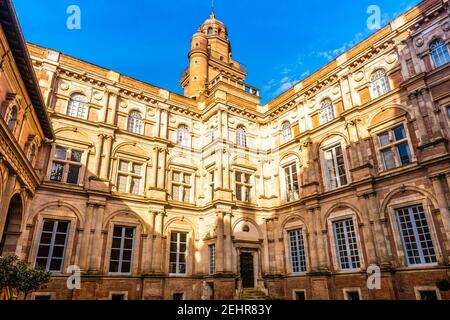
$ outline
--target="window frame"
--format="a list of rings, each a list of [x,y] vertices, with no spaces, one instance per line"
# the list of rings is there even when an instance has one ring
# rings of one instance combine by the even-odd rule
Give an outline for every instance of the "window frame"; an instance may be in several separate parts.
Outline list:
[[[290,274],[295,275],[303,275],[307,273],[309,269],[308,268],[308,260],[307,247],[305,238],[306,234],[304,226],[295,226],[297,227],[292,227],[285,230],[286,239],[288,252],[289,253],[287,258]],[[291,240],[290,233],[292,232],[299,232],[301,237],[302,249],[303,253],[303,257],[299,256],[299,266],[301,269],[301,260],[304,259],[304,270],[294,271],[293,265]]]
[[[321,146],[321,153],[323,174],[323,178],[325,181],[326,190],[329,191],[337,190],[341,188],[345,187],[351,184],[351,175],[349,174],[349,170],[347,157],[346,150],[346,146],[342,138],[337,140],[333,140]],[[332,156],[334,173],[336,178],[336,186],[334,186],[330,183],[331,181],[331,177],[329,172],[328,163],[326,157],[326,152],[330,151],[332,149]],[[345,176],[346,182],[347,183],[343,184],[340,178],[344,176],[339,175],[339,170],[338,159],[336,150],[339,146],[342,151],[343,164],[345,171]]]
[[[282,179],[280,185],[281,190],[280,195],[285,195],[281,200],[286,203],[291,203],[300,200],[301,196],[301,184],[300,163],[298,157],[290,157],[280,163],[280,168],[281,172],[280,176]],[[288,176],[286,176],[286,168],[295,166],[297,177],[297,184],[298,188],[297,193],[298,195],[291,199],[287,188],[289,184],[293,191],[294,190],[293,186],[295,186],[295,181],[291,177],[291,183],[288,183]],[[292,174],[293,170],[290,170],[291,175]],[[295,195],[295,190],[293,194]]]
[[[110,275],[129,275],[133,274],[134,262],[135,254],[136,254],[135,250],[137,242],[138,228],[135,226],[130,225],[126,225],[119,223],[112,223],[111,233],[110,239],[108,263],[107,266],[109,276]],[[120,254],[119,260],[113,260],[118,261],[119,265],[117,273],[111,271],[111,254],[113,249],[118,249],[112,247],[113,243],[114,234],[114,230],[117,226],[117,228],[122,228],[121,236],[120,239],[121,239]],[[123,259],[124,247],[125,238],[124,235],[126,229],[133,229],[133,233],[131,251],[130,268],[130,272],[122,272],[122,265],[124,261]]]
[[[417,160],[414,148],[412,142],[407,120],[404,115],[385,121],[377,125],[373,128],[369,128],[369,132],[371,132],[372,139],[376,153],[376,157],[378,164],[378,169],[380,173],[390,172],[393,170],[401,168],[414,164]],[[387,149],[391,146],[391,151],[395,145],[404,143],[405,141],[408,145],[410,158],[410,163],[408,164],[397,166],[400,162],[396,154],[398,150],[395,150],[394,155],[394,161],[396,165],[395,167],[390,169],[386,169],[383,158],[382,159],[381,150]],[[402,124],[405,131],[406,139],[394,142],[392,142],[392,134],[394,129],[401,126]],[[381,146],[379,136],[389,131],[390,144],[385,146]]]
[[[370,91],[372,100],[378,99],[379,98],[387,94],[392,91],[392,88],[389,77],[385,69],[381,68],[378,68],[371,73],[370,78]],[[384,75],[376,77],[376,75],[382,73]],[[380,88],[382,89],[384,90],[380,90]]]
[[[174,167],[169,169],[170,177],[170,192],[171,200],[176,202],[188,204],[195,204],[195,185],[196,175],[195,171],[180,167]],[[179,186],[179,196],[182,196],[178,200],[174,198],[174,186]],[[189,196],[189,201],[184,201],[183,197],[186,188],[190,189]],[[174,173],[180,173],[180,181],[174,181]],[[190,184],[184,182],[185,175],[190,175]]]
[[[191,232],[186,230],[176,229],[169,229],[168,232],[168,272],[170,276],[177,277],[185,277],[189,275],[190,269],[190,252]],[[180,239],[180,234],[186,234],[186,249],[184,253],[185,255],[185,273],[179,273],[179,256],[181,252],[179,250],[181,244]],[[172,233],[177,233],[177,247],[176,252],[171,252],[171,239]],[[176,273],[171,273],[171,264],[176,263]],[[172,262],[171,261],[171,253],[175,253],[177,257],[175,262]]]
[[[187,148],[190,148],[191,140],[189,126],[185,124],[181,124],[177,127],[176,136],[176,144],[179,146]]]
[[[68,103],[67,103],[65,115],[72,118],[77,119],[88,120],[89,114],[89,100],[88,96],[82,93],[78,92],[73,92],[69,97]],[[77,103],[76,108],[76,115],[73,115],[73,112],[71,112],[73,106],[74,107],[71,103]],[[74,97],[84,97],[86,101],[77,100],[76,101]],[[81,111],[81,117],[80,114],[80,109]]]
[[[442,300],[442,297],[439,289],[435,286],[415,286],[414,289],[416,300],[421,301],[427,301],[421,299],[421,293],[425,291],[432,291],[436,292],[437,301]]]
[[[143,113],[138,110],[131,110],[128,115],[127,122],[127,131],[134,134],[143,135],[144,131],[144,127],[145,123],[142,114]],[[132,116],[135,115],[139,115],[139,118],[135,117]]]
[[[247,131],[245,127],[246,126],[240,125],[236,127],[236,146],[243,148],[247,148],[248,146],[248,140]]]
[[[63,142],[57,142],[52,144],[51,154],[48,165],[46,176],[46,181],[52,183],[68,185],[73,186],[77,186],[82,187],[84,184],[86,165],[86,161],[89,153],[87,149],[81,145],[70,144]],[[69,183],[67,181],[68,173],[70,166],[75,166],[80,167],[77,184]],[[58,163],[63,165],[63,173],[61,179],[61,181],[51,180],[51,174],[53,170],[53,163]],[[73,151],[77,151],[82,152],[81,161],[79,162],[68,160],[67,159],[71,159],[72,153]],[[56,152],[57,148],[66,149],[66,159],[58,159],[56,156]]]
[[[233,175],[234,197],[236,201],[244,203],[253,203],[254,199],[254,183],[255,185],[254,176],[255,172],[247,170],[237,167],[233,167],[232,171]],[[242,189],[241,190],[241,199],[238,198],[237,190],[239,185]],[[249,183],[245,183],[245,178],[246,174],[250,176]],[[240,174],[241,178],[240,182],[236,180],[237,174]],[[245,194],[247,194],[250,199],[245,200]]]
[[[292,127],[291,123],[287,120],[283,122],[281,126],[281,135],[280,133],[281,139],[281,143],[284,144],[293,140],[293,134]]]
[[[41,244],[42,238],[44,231],[44,226],[47,221],[51,221],[55,223],[51,232],[51,237],[49,247],[49,253],[45,259],[47,260],[45,270],[54,274],[60,274],[64,273],[66,260],[67,260],[68,245],[71,229],[72,221],[65,217],[51,218],[43,217],[40,226],[39,231],[38,240],[36,244],[36,253],[34,257],[34,263],[33,265],[36,269],[37,265],[37,260],[44,257],[39,256],[39,251]],[[56,234],[61,234],[61,232],[56,232],[60,222],[67,223],[67,230],[65,234],[65,241],[63,247],[63,251],[61,261],[61,266],[59,270],[50,270],[51,261],[54,259],[53,255],[55,246],[55,242]],[[46,233],[50,233],[47,230]]]
[[[8,115],[6,118],[6,124],[8,128],[11,132],[14,135],[17,127],[19,115],[19,109],[17,105],[13,104],[10,108]]]
[[[349,298],[349,293],[353,293],[354,292],[358,293],[359,297],[359,301],[363,300],[362,295],[361,289],[360,287],[356,287],[354,288],[344,288],[343,291],[344,296],[344,300],[349,301],[354,301],[350,299]]]
[[[141,159],[122,155],[117,155],[117,161],[115,173],[115,191],[122,194],[126,194],[134,196],[144,196],[145,185],[146,169],[147,166],[145,161]],[[133,178],[140,178],[139,191],[137,194],[131,192]],[[126,191],[124,192],[119,190],[119,176],[126,176],[127,181],[126,184]],[[132,167],[136,164],[141,166],[141,174],[136,174],[132,172]],[[120,166],[121,162],[128,162],[128,172],[122,171],[120,170]]]
[[[323,99],[320,105],[319,114],[319,121],[320,125],[324,125],[331,122],[336,119],[336,113],[334,105],[331,99],[327,98],[328,99]]]
[[[209,275],[214,275],[216,272],[216,245],[213,243],[208,245],[208,259],[209,263],[208,268]]]
[[[356,213],[349,209],[332,213],[327,220],[328,236],[331,252],[332,262],[334,269],[343,274],[348,273],[358,272],[364,269],[366,264],[365,260],[364,251],[361,240],[361,236],[359,228],[359,225]],[[341,269],[341,267],[336,240],[334,225],[335,222],[350,220],[350,218],[353,222],[355,232],[359,258],[360,267],[355,269]]]
[[[423,206],[426,219],[430,232],[431,237],[434,247],[437,262],[436,264],[440,263],[442,259],[442,252],[437,233],[436,227],[431,210],[432,203],[423,195],[416,193],[412,195],[391,200],[387,208],[387,213],[389,217],[391,230],[395,245],[396,255],[399,260],[400,264],[407,268],[415,268],[421,266],[408,266],[407,257],[404,250],[404,246],[397,219],[396,210],[406,207],[421,205]]]
[[[436,243],[432,236],[431,227],[427,216],[425,211],[425,207],[421,204],[411,205],[394,209],[395,213],[398,230],[397,231],[402,243],[405,262],[406,266],[409,267],[436,266],[438,263],[438,256]],[[415,207],[422,207],[424,216],[426,221],[429,232],[429,236],[432,242],[432,247],[434,251],[434,258],[437,262],[426,263],[424,260],[424,249],[421,244],[420,237],[418,233],[417,221],[414,218],[411,210]],[[412,231],[414,235],[415,241],[419,255],[420,263],[410,263],[409,259],[413,258],[408,255],[407,251],[407,247],[403,235],[403,230],[400,224],[399,216],[398,211],[408,209],[408,214],[410,219],[412,217],[411,223],[413,227]]]
[[[429,43],[429,47],[428,47],[433,65],[435,70],[449,63],[450,61],[450,52],[448,44],[440,37],[435,39],[434,39]],[[443,57],[439,55],[440,54],[441,54],[446,57],[447,61],[445,62],[441,61],[437,61],[437,57],[439,57],[439,59],[443,59]],[[436,42],[441,42],[440,45],[436,46],[437,47],[432,48],[433,44],[438,43]],[[442,51],[438,52],[439,48]],[[435,54],[438,54],[437,56]]]

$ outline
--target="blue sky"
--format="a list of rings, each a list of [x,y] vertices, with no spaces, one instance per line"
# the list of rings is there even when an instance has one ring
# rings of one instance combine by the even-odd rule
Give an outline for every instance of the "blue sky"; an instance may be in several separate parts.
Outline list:
[[[78,58],[182,94],[178,79],[188,63],[187,57],[191,36],[210,13],[212,0],[126,0],[41,0],[37,6],[34,0],[13,0],[25,37],[28,41],[72,55]],[[371,5],[380,6],[383,25],[421,1],[418,0],[358,0],[354,1],[322,0],[278,0],[215,0],[216,16],[227,25],[235,59],[248,67],[247,83],[261,89],[263,101],[268,101],[371,34],[367,27],[367,8]],[[81,30],[69,30],[66,26],[66,21],[69,16],[66,12],[69,5],[78,5],[81,10]]]

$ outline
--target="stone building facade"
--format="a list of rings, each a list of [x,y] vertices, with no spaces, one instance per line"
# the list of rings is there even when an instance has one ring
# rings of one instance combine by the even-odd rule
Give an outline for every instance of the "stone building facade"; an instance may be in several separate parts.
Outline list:
[[[30,205],[24,207],[16,252],[31,263],[53,271],[53,280],[46,290],[35,295],[59,299],[222,299],[245,298],[251,292],[279,299],[449,299],[450,293],[437,289],[436,280],[449,279],[450,239],[450,145],[450,37],[449,0],[426,0],[267,104],[261,105],[258,89],[246,84],[246,68],[233,58],[225,25],[212,14],[192,37],[189,63],[180,80],[183,96],[34,44],[29,44],[28,48],[56,137],[39,145],[39,156],[34,165],[40,184]],[[81,290],[68,290],[66,281],[74,264],[82,271]],[[372,290],[367,287],[368,271],[380,270],[380,288]]]
[[[28,53],[26,43],[22,35],[11,1],[7,0],[0,0],[0,7],[0,205],[0,254],[4,255],[22,251],[22,241],[21,234],[23,218],[23,212],[28,210],[40,184],[40,178],[33,168],[37,161],[42,144],[54,139],[52,128],[41,93],[31,60]]]

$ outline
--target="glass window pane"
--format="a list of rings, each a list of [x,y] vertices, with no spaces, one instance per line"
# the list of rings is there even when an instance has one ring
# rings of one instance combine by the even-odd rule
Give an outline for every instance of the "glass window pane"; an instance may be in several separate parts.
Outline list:
[[[123,175],[119,175],[118,178],[117,186],[117,190],[120,192],[127,192],[127,176]]]
[[[411,162],[410,155],[409,147],[407,143],[405,143],[398,145],[397,148],[399,156],[400,161],[402,165],[405,165],[410,163]]]
[[[58,182],[62,182],[63,175],[64,171],[64,165],[60,163],[54,162],[53,161],[52,168],[50,175],[50,181]]]
[[[385,133],[379,135],[379,138],[380,146],[385,146],[390,144],[389,132],[385,132]]]
[[[135,195],[139,195],[140,194],[140,190],[141,178],[137,178],[133,177],[131,180],[131,193]]]
[[[72,165],[70,165],[69,168],[67,178],[67,183],[72,184],[78,184],[79,182],[79,176],[81,167]]]
[[[82,151],[72,150],[71,154],[71,158],[70,160],[74,162],[81,162],[83,153]]]
[[[67,160],[67,149],[60,147],[56,147],[55,156],[56,159],[63,160]]]
[[[393,168],[395,168],[395,162],[392,151],[389,148],[388,150],[382,151],[381,154],[383,161],[385,170],[389,170]]]
[[[176,182],[181,182],[181,173],[179,172],[173,172],[173,181]]]
[[[119,171],[126,172],[128,172],[129,162],[121,160],[119,163]]]
[[[406,139],[406,134],[405,130],[403,126],[401,126],[394,129],[393,129],[395,140],[396,141],[400,141]]]
[[[141,164],[133,163],[133,167],[132,170],[134,171],[132,171],[134,174],[141,175],[142,166]]]
[[[187,174],[184,174],[184,183],[186,184],[190,184],[191,180],[191,175]]]

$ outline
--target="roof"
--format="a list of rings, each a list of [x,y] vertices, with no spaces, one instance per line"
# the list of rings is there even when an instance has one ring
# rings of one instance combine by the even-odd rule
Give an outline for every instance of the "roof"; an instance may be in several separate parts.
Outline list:
[[[54,139],[54,134],[50,119],[47,113],[45,104],[38,81],[36,77],[26,45],[13,4],[11,0],[0,0],[0,22],[7,40],[12,54],[34,109],[37,115],[40,124],[46,138]]]

